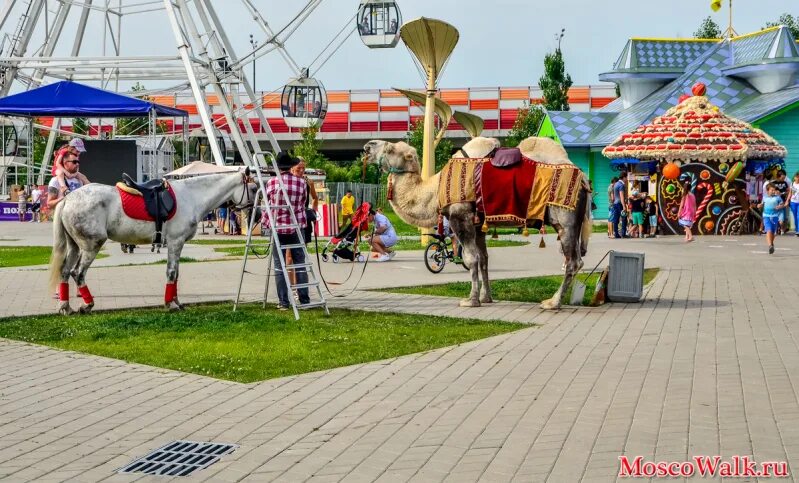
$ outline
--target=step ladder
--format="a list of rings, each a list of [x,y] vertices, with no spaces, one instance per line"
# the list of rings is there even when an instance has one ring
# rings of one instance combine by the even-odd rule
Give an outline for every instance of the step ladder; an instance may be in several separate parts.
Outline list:
[[[267,247],[266,254],[268,262],[262,305],[266,307],[270,279],[273,266],[273,251],[277,249],[279,266],[273,268],[280,272],[289,291],[289,300],[296,320],[299,320],[299,310],[322,307],[328,316],[329,311],[306,246],[303,239],[302,227],[298,223],[294,212],[288,204],[271,205],[266,195],[266,180],[262,172],[264,168],[272,168],[276,174],[280,193],[280,203],[287,203],[288,197],[274,154],[257,150],[254,154],[255,168],[255,175],[258,186],[247,231],[247,237],[239,285],[234,306],[234,312],[240,302],[243,283],[250,251],[256,247]],[[258,207],[268,217],[270,228],[269,240],[266,244],[253,242],[252,234],[254,225],[261,222],[258,218]],[[287,249],[300,249],[304,253],[306,262],[287,265],[285,255]],[[300,242],[292,244],[281,244],[278,235],[278,229],[290,228]],[[292,269],[304,270],[307,276],[306,282],[292,284],[288,272]],[[294,291],[300,289],[308,289],[310,303],[301,304],[294,296]],[[277,225],[277,215],[279,210],[288,210],[290,217],[290,224]],[[311,297],[312,291],[316,297]]]

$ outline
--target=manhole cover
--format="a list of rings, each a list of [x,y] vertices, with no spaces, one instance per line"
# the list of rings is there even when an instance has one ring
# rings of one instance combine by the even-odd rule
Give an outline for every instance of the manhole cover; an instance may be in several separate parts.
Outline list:
[[[217,462],[222,456],[232,453],[239,445],[209,442],[174,441],[155,450],[143,457],[138,459],[118,470],[118,473],[139,473],[151,475],[176,476],[186,476],[203,469]]]

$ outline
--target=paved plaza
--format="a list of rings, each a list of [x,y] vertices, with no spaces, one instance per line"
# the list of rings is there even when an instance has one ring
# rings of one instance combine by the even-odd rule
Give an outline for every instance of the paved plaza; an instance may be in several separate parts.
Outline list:
[[[115,474],[116,469],[172,440],[217,441],[241,445],[234,453],[191,477],[190,481],[553,481],[616,481],[620,455],[643,456],[646,461],[685,461],[701,455],[752,455],[755,462],[786,461],[793,480],[799,468],[799,298],[793,275],[799,254],[799,237],[778,237],[776,255],[767,255],[762,236],[702,238],[686,246],[678,237],[616,241],[597,233],[589,247],[586,267],[594,266],[609,249],[646,253],[647,266],[661,268],[642,303],[543,312],[531,304],[503,302],[480,308],[460,309],[452,299],[359,291],[349,297],[331,300],[331,306],[517,321],[533,324],[528,329],[456,346],[387,360],[250,384],[237,383],[0,339],[0,479],[7,481],[134,481],[135,476]],[[159,305],[163,298],[164,265],[93,268],[87,276],[99,309]],[[49,313],[56,309],[42,269],[0,269],[4,297],[0,315]],[[181,265],[181,301],[229,300],[235,291],[241,264],[233,260]],[[503,278],[560,273],[561,259],[552,236],[541,250],[536,236],[529,247],[490,249],[493,277]],[[420,252],[400,252],[393,262],[369,265],[361,289],[468,279],[461,267],[449,267],[437,276],[425,271]],[[49,244],[49,225],[0,224],[0,244]],[[255,299],[263,290],[264,261],[256,261],[245,281],[245,297]],[[333,280],[346,277],[350,265],[324,264],[325,275]],[[122,255],[117,244],[108,246],[105,265],[115,265]],[[196,246],[187,257],[214,257],[211,248]],[[146,252],[128,256],[143,264],[156,256]]]

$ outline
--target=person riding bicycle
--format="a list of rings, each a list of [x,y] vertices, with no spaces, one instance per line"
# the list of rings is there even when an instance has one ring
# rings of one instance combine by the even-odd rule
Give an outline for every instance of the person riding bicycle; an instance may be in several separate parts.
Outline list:
[[[443,214],[439,214],[438,222],[440,227],[440,234],[445,237],[450,237],[452,246],[452,251],[456,254],[453,259],[453,263],[462,263],[462,260],[460,256],[458,243],[457,237],[454,232],[451,228],[447,217],[443,216]]]

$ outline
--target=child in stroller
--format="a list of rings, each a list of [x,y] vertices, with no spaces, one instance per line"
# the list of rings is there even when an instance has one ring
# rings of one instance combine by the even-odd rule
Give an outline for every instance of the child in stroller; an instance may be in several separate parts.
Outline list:
[[[358,246],[360,241],[360,236],[368,231],[368,217],[371,206],[368,202],[365,202],[353,212],[351,221],[335,236],[326,244],[322,252],[322,260],[326,262],[331,258],[334,263],[338,263],[339,259],[362,262],[365,261],[365,256],[361,254]],[[332,251],[331,255],[327,254]]]

